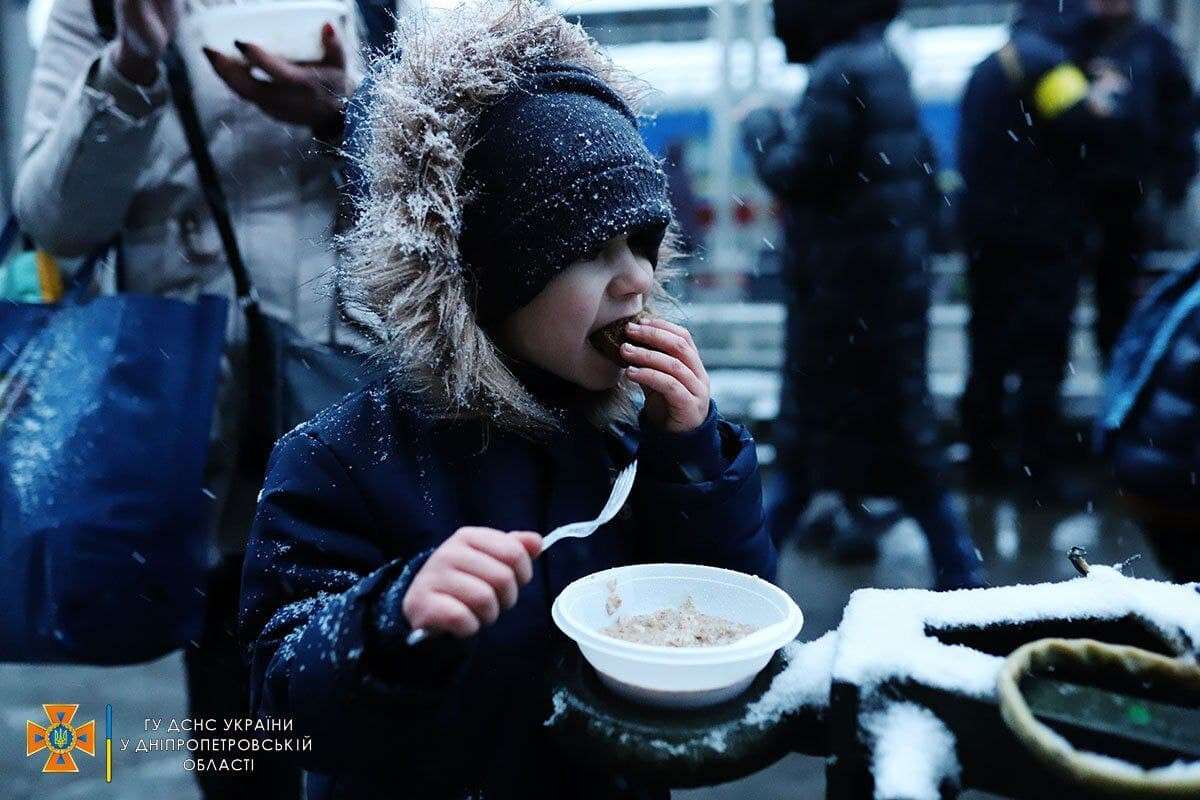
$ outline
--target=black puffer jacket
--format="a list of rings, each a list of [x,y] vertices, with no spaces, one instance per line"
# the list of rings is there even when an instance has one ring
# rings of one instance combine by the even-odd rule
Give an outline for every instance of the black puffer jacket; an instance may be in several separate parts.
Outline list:
[[[964,235],[970,247],[989,244],[1061,249],[1073,247],[1083,237],[1087,218],[1081,184],[1083,171],[1090,168],[1084,143],[1098,134],[1099,121],[1091,115],[1081,97],[1050,104],[1035,99],[1040,85],[1050,75],[1085,77],[1072,60],[1082,22],[1081,0],[1071,0],[1060,15],[1057,1],[1026,2],[1007,45],[977,65],[969,80],[960,105],[959,163],[965,183],[961,213]]]
[[[1122,495],[1152,545],[1160,563],[1176,581],[1200,581],[1200,412],[1200,261],[1188,270],[1163,277],[1139,304],[1115,346],[1104,398],[1097,422],[1097,446],[1107,457]]]
[[[1161,362],[1126,430],[1115,440],[1114,463],[1122,484],[1128,490],[1141,495],[1152,495],[1172,503],[1200,507],[1200,399],[1200,312],[1193,311],[1180,328]]]
[[[1178,47],[1163,30],[1153,24],[1134,20],[1102,36],[1090,37],[1081,57],[1085,63],[1101,58],[1129,77],[1129,89],[1122,124],[1102,127],[1088,144],[1090,166],[1085,172],[1087,188],[1104,192],[1120,192],[1141,198],[1148,184],[1159,185],[1170,202],[1177,203],[1182,200],[1197,169],[1197,155],[1195,143],[1196,116],[1191,83]]]
[[[1164,312],[1160,323],[1143,331],[1135,330],[1136,320],[1125,330],[1118,345],[1120,357],[1131,350],[1138,353],[1138,359],[1110,379],[1108,408],[1128,408],[1110,431],[1102,431],[1118,483],[1126,493],[1154,499],[1166,505],[1200,510],[1200,283],[1193,283],[1182,292],[1172,308]],[[1153,296],[1139,309],[1143,318],[1152,313]]]
[[[926,318],[929,300],[925,271],[928,226],[934,201],[932,151],[921,127],[907,71],[886,41],[884,21],[861,26],[850,38],[826,48],[811,65],[807,91],[787,122],[769,109],[753,113],[744,123],[742,136],[762,181],[785,202],[788,234],[795,291],[790,310],[793,317],[789,374],[795,381],[795,405],[817,488],[886,493],[933,473],[941,464],[926,387]]]

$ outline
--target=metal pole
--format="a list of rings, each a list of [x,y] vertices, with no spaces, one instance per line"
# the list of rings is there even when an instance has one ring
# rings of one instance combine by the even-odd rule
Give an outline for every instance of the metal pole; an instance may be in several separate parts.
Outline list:
[[[7,215],[8,203],[12,187],[12,171],[11,167],[13,156],[12,147],[13,89],[11,80],[0,81],[0,214]],[[17,17],[15,4],[6,0],[0,6],[0,75],[11,76],[14,71],[11,64],[13,47],[10,39],[18,33],[24,34],[24,25],[17,25]]]
[[[736,265],[732,263],[736,256],[732,241],[733,225],[733,181],[734,129],[732,117],[734,102],[732,82],[732,51],[736,35],[733,0],[720,0],[712,18],[713,34],[720,48],[719,81],[712,106],[712,139],[710,152],[712,161],[714,225],[714,241],[710,253],[710,267],[721,295],[727,299],[732,291],[732,275],[736,270]]]
[[[1193,2],[1185,2],[1178,6],[1178,19],[1175,32],[1194,83],[1200,79],[1200,4]]]
[[[762,80],[762,65],[761,61],[762,47],[768,36],[767,27],[766,0],[748,0],[750,42],[752,49],[751,75],[750,84],[752,92],[756,92],[761,88]]]

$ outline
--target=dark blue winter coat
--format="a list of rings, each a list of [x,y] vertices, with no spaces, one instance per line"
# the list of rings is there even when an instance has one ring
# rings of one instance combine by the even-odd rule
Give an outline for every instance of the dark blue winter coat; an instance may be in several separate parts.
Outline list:
[[[1133,21],[1106,35],[1090,37],[1084,48],[1082,59],[1088,63],[1098,59],[1109,63],[1130,81],[1122,124],[1101,127],[1088,143],[1089,167],[1084,174],[1090,189],[1106,194],[1117,193],[1141,199],[1151,185],[1160,186],[1169,201],[1176,203],[1182,200],[1197,170],[1197,155],[1195,142],[1196,118],[1193,92],[1187,69],[1177,46],[1164,31],[1152,23]]]
[[[241,624],[252,658],[253,704],[256,714],[293,718],[297,734],[313,736],[314,744],[300,759],[309,773],[309,798],[540,797],[645,797],[650,790],[563,760],[541,724],[550,715],[544,683],[552,654],[567,643],[552,624],[548,609],[559,592],[575,579],[615,565],[662,561],[706,563],[773,578],[776,555],[764,531],[754,444],[746,430],[721,420],[713,408],[702,427],[684,436],[624,427],[603,433],[574,411],[566,412],[565,432],[541,443],[502,432],[485,433],[479,422],[431,422],[398,392],[377,385],[355,395],[282,439],[273,454],[246,556]],[[469,641],[438,639],[412,649],[403,643],[406,628],[382,638],[378,597],[394,582],[409,582],[432,550],[462,525],[545,532],[561,524],[594,517],[607,499],[614,473],[637,455],[638,479],[624,512],[589,538],[563,541],[535,562],[535,574],[516,607]],[[558,380],[531,373],[526,383],[551,407],[562,394]]]
[[[992,244],[1061,250],[1075,245],[1085,233],[1086,217],[1081,181],[1087,158],[1085,143],[1100,124],[1081,100],[1066,108],[1042,109],[1034,97],[1041,82],[1055,70],[1079,69],[1072,60],[1083,18],[1079,12],[1059,15],[1056,2],[1027,2],[1006,46],[980,63],[971,75],[961,101],[958,163],[965,183],[960,214],[965,239],[969,247]],[[1082,4],[1072,0],[1065,10]]]

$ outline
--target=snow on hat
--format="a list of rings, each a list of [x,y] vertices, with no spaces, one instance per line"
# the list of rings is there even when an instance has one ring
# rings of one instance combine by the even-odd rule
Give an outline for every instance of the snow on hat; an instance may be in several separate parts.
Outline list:
[[[546,259],[529,252],[535,279],[513,288],[509,306],[567,263],[586,253],[594,239],[670,219],[662,177],[644,149],[633,148],[634,126],[647,85],[618,70],[580,26],[567,22],[558,12],[530,0],[472,0],[435,16],[414,15],[401,20],[391,50],[371,64],[371,94],[355,109],[365,134],[356,138],[361,148],[350,154],[360,175],[353,225],[340,239],[338,286],[352,316],[369,318],[380,339],[377,355],[403,390],[422,403],[424,412],[438,419],[483,419],[505,429],[535,434],[558,426],[555,417],[535,400],[513,374],[481,322],[475,306],[479,285],[507,272],[485,273],[494,262],[470,264],[465,252],[476,251],[474,225],[488,217],[487,201],[474,205],[490,184],[486,170],[473,171],[472,147],[487,149],[485,117],[546,111],[546,103],[567,105],[579,121],[564,123],[578,139],[583,119],[604,117],[603,135],[571,161],[571,173],[599,194],[609,165],[634,177],[616,182],[608,204],[587,207],[608,211],[557,227],[541,228],[542,220],[514,214],[500,233],[520,253],[520,230],[540,231]],[[530,186],[505,185],[516,196],[533,197],[539,185],[555,178],[550,172],[530,177]],[[542,159],[557,146],[550,135],[520,144]],[[560,184],[553,200],[562,217],[579,194]],[[546,79],[548,90],[517,98],[521,86],[537,88]],[[616,392],[626,395],[633,390],[623,382]],[[558,80],[570,91],[552,90]],[[473,228],[464,241],[464,225]]]

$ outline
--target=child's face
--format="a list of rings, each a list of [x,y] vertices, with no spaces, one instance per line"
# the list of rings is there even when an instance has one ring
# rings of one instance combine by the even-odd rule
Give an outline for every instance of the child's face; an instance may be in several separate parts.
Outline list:
[[[590,259],[576,262],[561,272],[528,304],[503,320],[500,333],[501,344],[509,354],[590,390],[599,391],[611,388],[617,384],[621,368],[606,358],[588,342],[589,334],[618,319],[636,314],[641,310],[653,286],[653,267],[648,253],[636,251],[628,236],[622,235],[609,240],[598,254]]]

